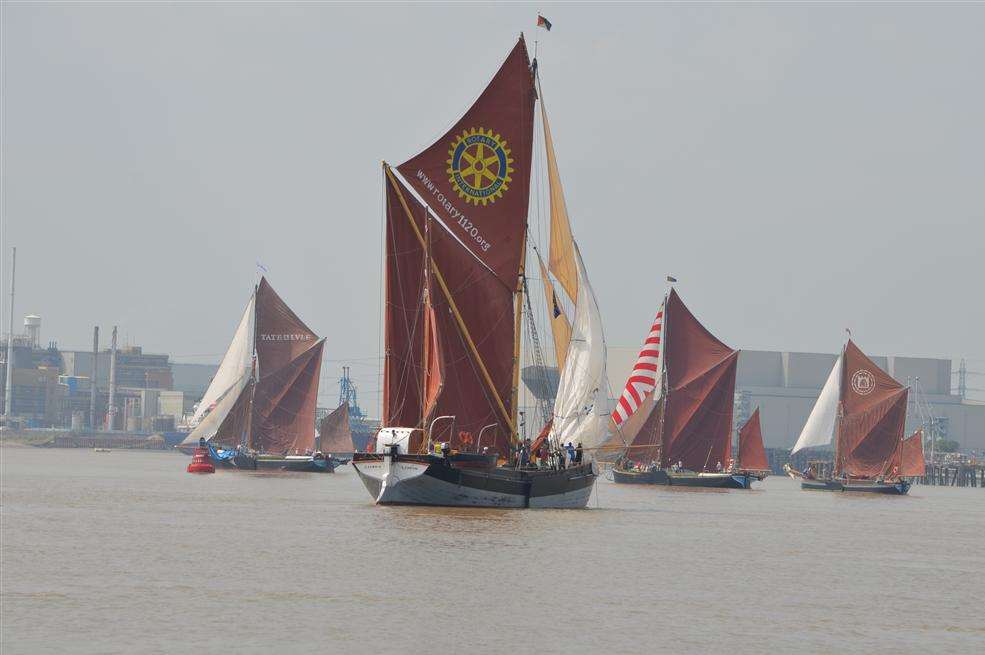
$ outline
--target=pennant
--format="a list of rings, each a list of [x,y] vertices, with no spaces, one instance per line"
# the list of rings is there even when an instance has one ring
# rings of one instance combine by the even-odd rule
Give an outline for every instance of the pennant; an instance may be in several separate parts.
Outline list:
[[[552,26],[551,22],[543,16],[538,14],[537,19],[537,27],[542,27],[549,31],[551,30]]]

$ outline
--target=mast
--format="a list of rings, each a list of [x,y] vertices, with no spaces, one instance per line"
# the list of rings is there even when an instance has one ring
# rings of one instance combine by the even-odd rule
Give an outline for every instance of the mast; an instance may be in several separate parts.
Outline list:
[[[662,468],[669,468],[672,463],[664,461],[665,450],[664,433],[666,410],[670,392],[667,375],[667,357],[668,353],[667,344],[669,340],[670,327],[669,322],[669,308],[668,304],[669,292],[665,292],[663,304],[662,346],[661,369],[661,389],[662,393],[660,403],[658,429],[655,441],[659,448],[659,459],[662,464]]]
[[[254,297],[252,333],[250,341],[252,345],[251,367],[249,384],[250,388],[250,396],[247,413],[245,430],[242,439],[242,444],[248,449],[252,449],[253,441],[252,429],[254,406],[256,384],[258,376],[257,371],[257,347],[256,342],[258,319],[259,305],[256,301],[260,283],[256,283],[254,290],[253,298]]]
[[[94,432],[97,428],[96,412],[97,402],[97,386],[98,354],[99,326],[95,326],[93,336],[93,358],[91,372],[90,397],[90,429]]]
[[[841,463],[840,458],[841,448],[840,444],[841,440],[841,425],[844,413],[844,402],[845,386],[844,382],[845,372],[845,357],[847,346],[847,342],[842,350],[841,359],[843,365],[840,373],[839,396],[833,435],[834,439],[834,460],[832,466],[832,478],[836,478],[840,474],[841,468]]]
[[[7,344],[6,361],[5,402],[4,408],[5,422],[9,424],[9,421],[12,416],[12,402],[13,354],[14,326],[14,303],[16,260],[16,247],[12,247],[12,264],[11,273],[10,296],[9,328]]]
[[[117,352],[117,334],[118,328],[114,325],[111,340],[111,350],[109,380],[109,393],[107,417],[107,430],[111,432],[115,430],[116,403],[116,374]]]
[[[515,293],[514,312],[514,335],[513,364],[510,413],[513,427],[517,424],[519,376],[520,372],[520,355],[523,308],[526,254],[526,247],[528,228],[525,220],[523,227],[521,242],[521,251],[523,255],[520,260],[520,265]],[[511,441],[519,441],[519,435],[510,434]]]

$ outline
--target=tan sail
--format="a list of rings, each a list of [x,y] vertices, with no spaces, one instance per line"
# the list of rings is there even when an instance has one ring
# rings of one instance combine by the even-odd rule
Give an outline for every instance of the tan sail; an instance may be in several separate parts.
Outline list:
[[[551,223],[550,228],[550,246],[548,267],[571,299],[577,298],[578,280],[574,251],[573,239],[555,154],[543,96],[541,91],[540,104],[544,133],[550,192]]]
[[[556,357],[556,363],[559,371],[563,369],[571,335],[571,325],[557,297],[543,261],[538,253],[537,257],[544,285],[545,297],[548,307]]]

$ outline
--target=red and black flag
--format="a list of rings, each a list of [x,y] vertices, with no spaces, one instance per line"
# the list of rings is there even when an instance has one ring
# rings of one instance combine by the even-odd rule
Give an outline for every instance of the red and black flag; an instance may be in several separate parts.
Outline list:
[[[550,31],[552,27],[552,23],[547,19],[543,16],[538,14],[537,19],[537,27],[542,27],[549,31]]]

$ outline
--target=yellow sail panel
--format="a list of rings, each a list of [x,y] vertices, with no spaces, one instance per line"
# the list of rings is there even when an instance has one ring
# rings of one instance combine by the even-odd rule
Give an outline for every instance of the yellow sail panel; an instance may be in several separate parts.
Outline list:
[[[549,268],[571,299],[577,298],[578,286],[578,279],[574,253],[573,239],[554,149],[553,142],[542,94],[541,95],[541,110],[544,133],[550,192],[551,224],[550,231]]]
[[[563,370],[567,351],[571,336],[571,325],[561,306],[550,280],[543,261],[538,254],[538,260],[544,285],[545,293],[552,331],[558,370]]]

